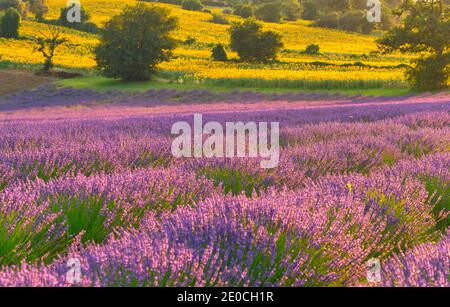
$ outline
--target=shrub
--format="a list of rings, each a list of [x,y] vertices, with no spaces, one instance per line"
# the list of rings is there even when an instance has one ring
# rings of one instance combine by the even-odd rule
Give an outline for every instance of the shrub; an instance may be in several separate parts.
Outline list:
[[[276,54],[283,45],[281,39],[281,35],[272,31],[262,31],[262,26],[253,20],[249,19],[241,23],[236,23],[229,29],[230,35],[230,45],[232,50],[238,53],[239,56],[242,61],[255,62],[267,62],[276,59]]]
[[[443,0],[430,1],[426,0],[416,0],[413,5],[402,7],[402,9],[395,11],[395,15],[401,19],[401,25],[393,28],[377,41],[379,49],[382,53],[391,53],[397,51],[402,53],[419,54],[427,54],[427,57],[422,57],[412,62],[414,66],[407,69],[407,78],[413,87],[422,90],[433,90],[447,87],[449,72],[450,55],[447,48],[450,44],[450,36],[448,35],[449,25],[449,20],[447,15],[448,7]]]
[[[295,21],[299,19],[301,17],[302,13],[302,9],[298,1],[296,0],[286,0],[282,2],[282,15],[285,20],[291,21]]]
[[[317,19],[319,15],[319,11],[315,3],[311,1],[306,1],[308,2],[303,3],[303,11],[302,18],[306,20],[313,20]]]
[[[325,13],[320,15],[318,20],[313,24],[316,26],[330,28],[337,28],[339,20],[339,16],[338,13],[334,12],[328,12],[330,13]]]
[[[36,19],[40,21],[44,20],[44,15],[48,12],[48,8],[44,1],[45,0],[33,0],[29,2],[29,7],[30,11],[34,14]]]
[[[317,44],[311,44],[307,46],[304,53],[310,55],[318,55],[320,52],[320,46]]]
[[[282,7],[280,3],[272,2],[268,2],[270,3],[265,3],[259,6],[255,9],[254,14],[255,15],[257,19],[267,22],[280,22],[282,17]]]
[[[21,1],[19,0],[0,0],[0,9],[4,9],[13,8],[17,10],[17,11],[21,11]]]
[[[58,20],[59,24],[67,27],[71,27],[71,25],[77,24],[84,23],[89,21],[90,17],[89,13],[81,6],[80,9],[80,22],[69,22],[68,18],[68,14],[70,14],[72,9],[77,5],[75,3],[70,6],[65,7],[60,9],[60,15]]]
[[[175,40],[170,37],[170,33],[177,28],[177,19],[173,17],[169,16],[169,11],[163,8],[155,7],[148,7],[143,4],[139,4],[133,7],[131,6],[126,7],[122,13],[114,17],[106,23],[104,31],[102,31],[99,44],[94,51],[96,58],[98,68],[105,76],[120,78],[124,80],[148,80],[152,75],[156,73],[156,65],[169,59],[172,55],[171,51],[175,48]]]
[[[181,7],[186,10],[195,11],[202,11],[203,7],[200,1],[196,0],[184,0],[182,3]]]
[[[170,4],[176,5],[180,5],[182,4],[182,0],[157,0],[159,1],[151,0],[142,0],[140,1],[147,2],[158,2]]]
[[[19,35],[18,30],[19,32],[20,20],[21,20],[20,13],[14,8],[8,8],[5,13],[0,22],[0,36],[7,38],[18,38]]]
[[[413,62],[413,67],[409,67],[406,72],[407,79],[413,88],[420,90],[436,90],[441,89],[447,87],[448,79],[449,81],[450,69],[449,65],[450,59],[450,54],[448,54],[440,58],[435,56],[423,57],[418,59]]]
[[[215,61],[221,61],[223,62],[228,60],[228,58],[225,50],[223,45],[222,44],[218,44],[214,46],[212,50],[212,57],[214,60]]]
[[[191,45],[195,43],[196,42],[196,38],[191,36],[188,36],[183,43],[187,45]]]
[[[357,10],[351,10],[353,11],[348,11],[343,14],[340,18],[338,23],[338,27],[341,29],[346,31],[361,32],[364,24],[371,24],[367,21],[365,13],[364,12]]]
[[[211,17],[210,22],[218,24],[229,24],[228,20],[222,15],[215,13],[213,13],[212,15],[212,19]]]
[[[226,7],[228,4],[224,1],[207,0],[203,0],[200,2],[204,5],[218,7]]]
[[[253,14],[253,8],[249,5],[241,4],[237,4],[239,5],[234,6],[233,10],[233,14],[239,16],[243,18],[248,18],[252,16]]]

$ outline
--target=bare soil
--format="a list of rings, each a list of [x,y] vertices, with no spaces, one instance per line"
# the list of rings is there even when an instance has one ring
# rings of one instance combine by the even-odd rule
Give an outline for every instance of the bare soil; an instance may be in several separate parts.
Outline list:
[[[55,81],[56,79],[51,77],[45,76],[38,76],[31,72],[27,72],[12,70],[0,70],[0,96],[17,92],[24,90],[31,89],[44,84]]]

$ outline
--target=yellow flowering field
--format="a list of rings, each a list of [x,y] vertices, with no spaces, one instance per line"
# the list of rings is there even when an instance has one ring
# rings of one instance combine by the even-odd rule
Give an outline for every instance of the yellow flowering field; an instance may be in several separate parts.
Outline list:
[[[306,21],[288,22],[280,24],[263,23],[264,28],[277,31],[283,35],[284,49],[278,56],[279,63],[268,65],[250,65],[233,61],[226,63],[212,61],[210,49],[216,43],[228,44],[228,25],[210,23],[211,13],[182,10],[179,6],[159,3],[147,4],[167,7],[179,20],[179,29],[173,34],[181,43],[174,53],[175,57],[172,61],[160,64],[160,68],[170,74],[186,74],[185,79],[191,79],[196,81],[233,79],[244,80],[254,79],[263,80],[280,80],[308,82],[335,81],[362,83],[361,81],[378,82],[376,86],[401,86],[403,79],[402,69],[393,67],[407,62],[407,58],[397,55],[386,57],[377,57],[369,56],[376,48],[374,37],[334,30],[312,27]],[[30,38],[38,37],[50,26],[30,20],[24,20],[20,30],[21,40],[0,39],[0,60],[18,63],[35,64],[42,62],[40,54],[33,51],[34,46]],[[70,45],[63,47],[55,58],[55,65],[71,68],[91,68],[96,65],[91,50],[99,41],[95,35],[65,28],[64,35],[70,41]],[[89,13],[93,22],[100,26],[111,17],[119,13],[127,5],[137,4],[137,0],[81,0],[81,3]],[[50,19],[56,19],[61,8],[66,5],[67,0],[48,0],[49,12],[46,17]],[[322,54],[317,56],[309,56],[301,53],[311,43],[319,44]],[[372,67],[344,66],[356,62],[361,62]],[[240,18],[232,15],[225,15],[230,22],[241,20]],[[195,42],[191,44],[182,43],[188,38],[194,38]],[[237,58],[236,54],[227,49],[230,59]],[[327,65],[311,65],[312,62],[325,62]],[[211,11],[221,11],[213,7]]]

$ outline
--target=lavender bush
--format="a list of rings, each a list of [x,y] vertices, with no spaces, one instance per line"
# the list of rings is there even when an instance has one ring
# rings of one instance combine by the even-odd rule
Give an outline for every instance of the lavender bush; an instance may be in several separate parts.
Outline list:
[[[187,105],[174,105],[167,101],[181,93],[154,91],[126,96],[118,93],[101,94],[70,89],[39,88],[40,102],[30,103],[35,93],[27,92],[1,98],[0,136],[0,286],[348,286],[373,285],[366,280],[366,262],[371,258],[380,258],[382,266],[381,286],[449,286],[450,105],[449,95],[390,98],[280,96],[272,97],[233,94],[228,102],[222,94],[202,93],[208,102],[194,101]],[[279,167],[271,169],[260,169],[258,158],[201,158],[177,159],[172,156],[170,128],[175,121],[192,121],[192,112],[204,113],[204,121],[280,121],[281,149]],[[69,259],[79,259],[81,266],[81,278],[74,284],[67,277]]]

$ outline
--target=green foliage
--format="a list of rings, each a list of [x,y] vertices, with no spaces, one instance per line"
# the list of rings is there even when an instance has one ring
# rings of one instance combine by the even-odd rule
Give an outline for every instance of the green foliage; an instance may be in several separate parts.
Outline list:
[[[432,209],[432,213],[434,218],[436,222],[435,230],[445,233],[449,230],[450,224],[450,183],[440,179],[436,177],[425,177],[421,178],[424,183],[429,196],[427,202],[431,205]]]
[[[289,21],[295,21],[299,19],[302,15],[302,8],[297,0],[285,0],[281,2],[283,19]]]
[[[364,24],[368,24],[369,22],[367,21],[366,14],[362,11],[346,11],[339,19],[339,28],[346,31],[361,32],[362,32],[362,28]]]
[[[329,12],[320,14],[319,18],[315,21],[314,25],[319,27],[332,28],[337,28],[339,23],[339,14],[336,12],[333,11]]]
[[[17,9],[15,10],[20,11],[22,10],[21,1],[19,0],[0,0],[0,9],[3,10],[11,8]]]
[[[37,37],[34,41],[37,46],[33,50],[41,53],[45,60],[44,65],[42,71],[47,72],[54,67],[53,60],[54,57],[58,48],[59,47],[67,42],[67,40],[61,36],[61,28],[53,28],[48,31],[44,37]]]
[[[18,38],[19,36],[19,28],[21,19],[20,14],[16,9],[12,8],[8,8],[5,13],[0,22],[0,36],[7,38]]]
[[[276,59],[277,52],[282,48],[283,44],[281,40],[281,35],[272,31],[262,31],[262,26],[253,20],[247,20],[242,23],[236,23],[229,29],[230,35],[230,45],[232,50],[238,53],[239,56],[242,61],[253,62],[268,62]]]
[[[119,78],[128,81],[134,80],[141,81],[150,79],[151,75],[156,73],[156,65],[169,59],[175,46],[175,40],[170,37],[171,32],[176,29],[177,25],[176,18],[169,16],[169,12],[165,9],[157,7],[149,7],[142,4],[126,7],[122,13],[114,17],[106,23],[104,31],[101,34],[100,43],[94,51],[96,58],[98,68],[104,76]]]
[[[122,226],[122,212],[117,208],[115,202],[107,202],[100,198],[91,196],[87,198],[79,197],[67,197],[62,195],[58,195],[51,199],[51,208],[52,212],[59,215],[58,222],[65,222],[67,226],[67,237],[73,238],[82,233],[81,242],[84,243],[91,241],[97,243],[102,243],[115,228]],[[108,216],[115,216],[111,221],[107,221]]]
[[[73,8],[75,8],[76,4],[73,4],[70,6],[65,7],[60,10],[60,15],[58,20],[60,24],[64,26],[71,27],[72,23],[68,21],[68,15]],[[84,23],[89,21],[90,17],[89,13],[85,10],[83,6],[80,6],[80,22],[76,22],[79,23]]]
[[[314,20],[318,18],[319,16],[319,10],[315,2],[313,1],[307,1],[303,3],[303,9],[302,18],[306,20]]]
[[[377,41],[379,49],[383,53],[391,53],[395,51],[399,51],[403,53],[422,54],[420,58],[413,61],[413,67],[407,70],[407,78],[413,88],[424,90],[433,90],[443,88],[447,86],[449,74],[450,55],[449,51],[450,41],[450,33],[449,4],[442,0],[421,0],[413,1],[407,0],[394,12],[398,17],[403,19],[401,25],[396,27],[391,30],[383,37]]]
[[[222,24],[224,25],[229,24],[228,20],[222,15],[221,14],[213,13],[212,14],[212,19],[211,17],[210,22],[218,24]]]
[[[342,12],[347,11],[350,7],[351,9],[351,0],[315,0],[318,6],[322,8],[327,11]]]
[[[237,195],[244,193],[247,197],[251,197],[255,192],[258,194],[269,187],[273,182],[267,180],[262,176],[254,174],[250,174],[234,169],[222,167],[216,168],[205,168],[200,171],[200,175],[204,176],[209,179],[213,180],[216,186],[222,185],[225,194],[232,193],[230,194]]]
[[[280,22],[282,17],[282,7],[280,3],[276,2],[268,2],[270,3],[266,3],[262,4],[255,9],[254,14],[257,19],[267,22]]]
[[[222,44],[218,44],[214,46],[212,50],[212,58],[216,61],[227,61],[228,59],[226,52],[223,45]]]
[[[412,61],[413,65],[412,67],[407,68],[406,73],[407,81],[416,89],[425,91],[428,90],[438,90],[447,87],[447,84],[450,74],[449,60],[450,52],[440,57],[436,55],[432,55],[427,57],[422,57]]]
[[[200,1],[196,0],[184,0],[182,3],[181,7],[186,10],[195,11],[202,11],[203,7],[203,6]]]
[[[48,8],[44,0],[31,0],[28,5],[30,11],[34,14],[36,19],[40,21],[44,20],[44,17],[47,12],[48,14]]]
[[[184,42],[183,43],[187,45],[191,45],[195,43],[197,42],[195,41],[197,41],[195,37],[189,36],[184,40]]]
[[[253,16],[253,10],[252,6],[243,4],[238,4],[234,6],[233,10],[233,14],[239,16],[243,18],[251,18],[249,17]]]
[[[55,224],[50,220],[42,225],[38,225],[37,221],[46,217],[38,216],[31,220],[22,216],[16,212],[11,212],[6,215],[0,215],[0,266],[7,265],[19,265],[24,259],[29,263],[34,263],[43,260],[50,260],[55,258],[59,253],[70,245],[71,241],[64,234],[64,225]]]
[[[307,46],[304,52],[305,54],[312,55],[316,55],[320,54],[320,46],[317,44],[311,44]]]

